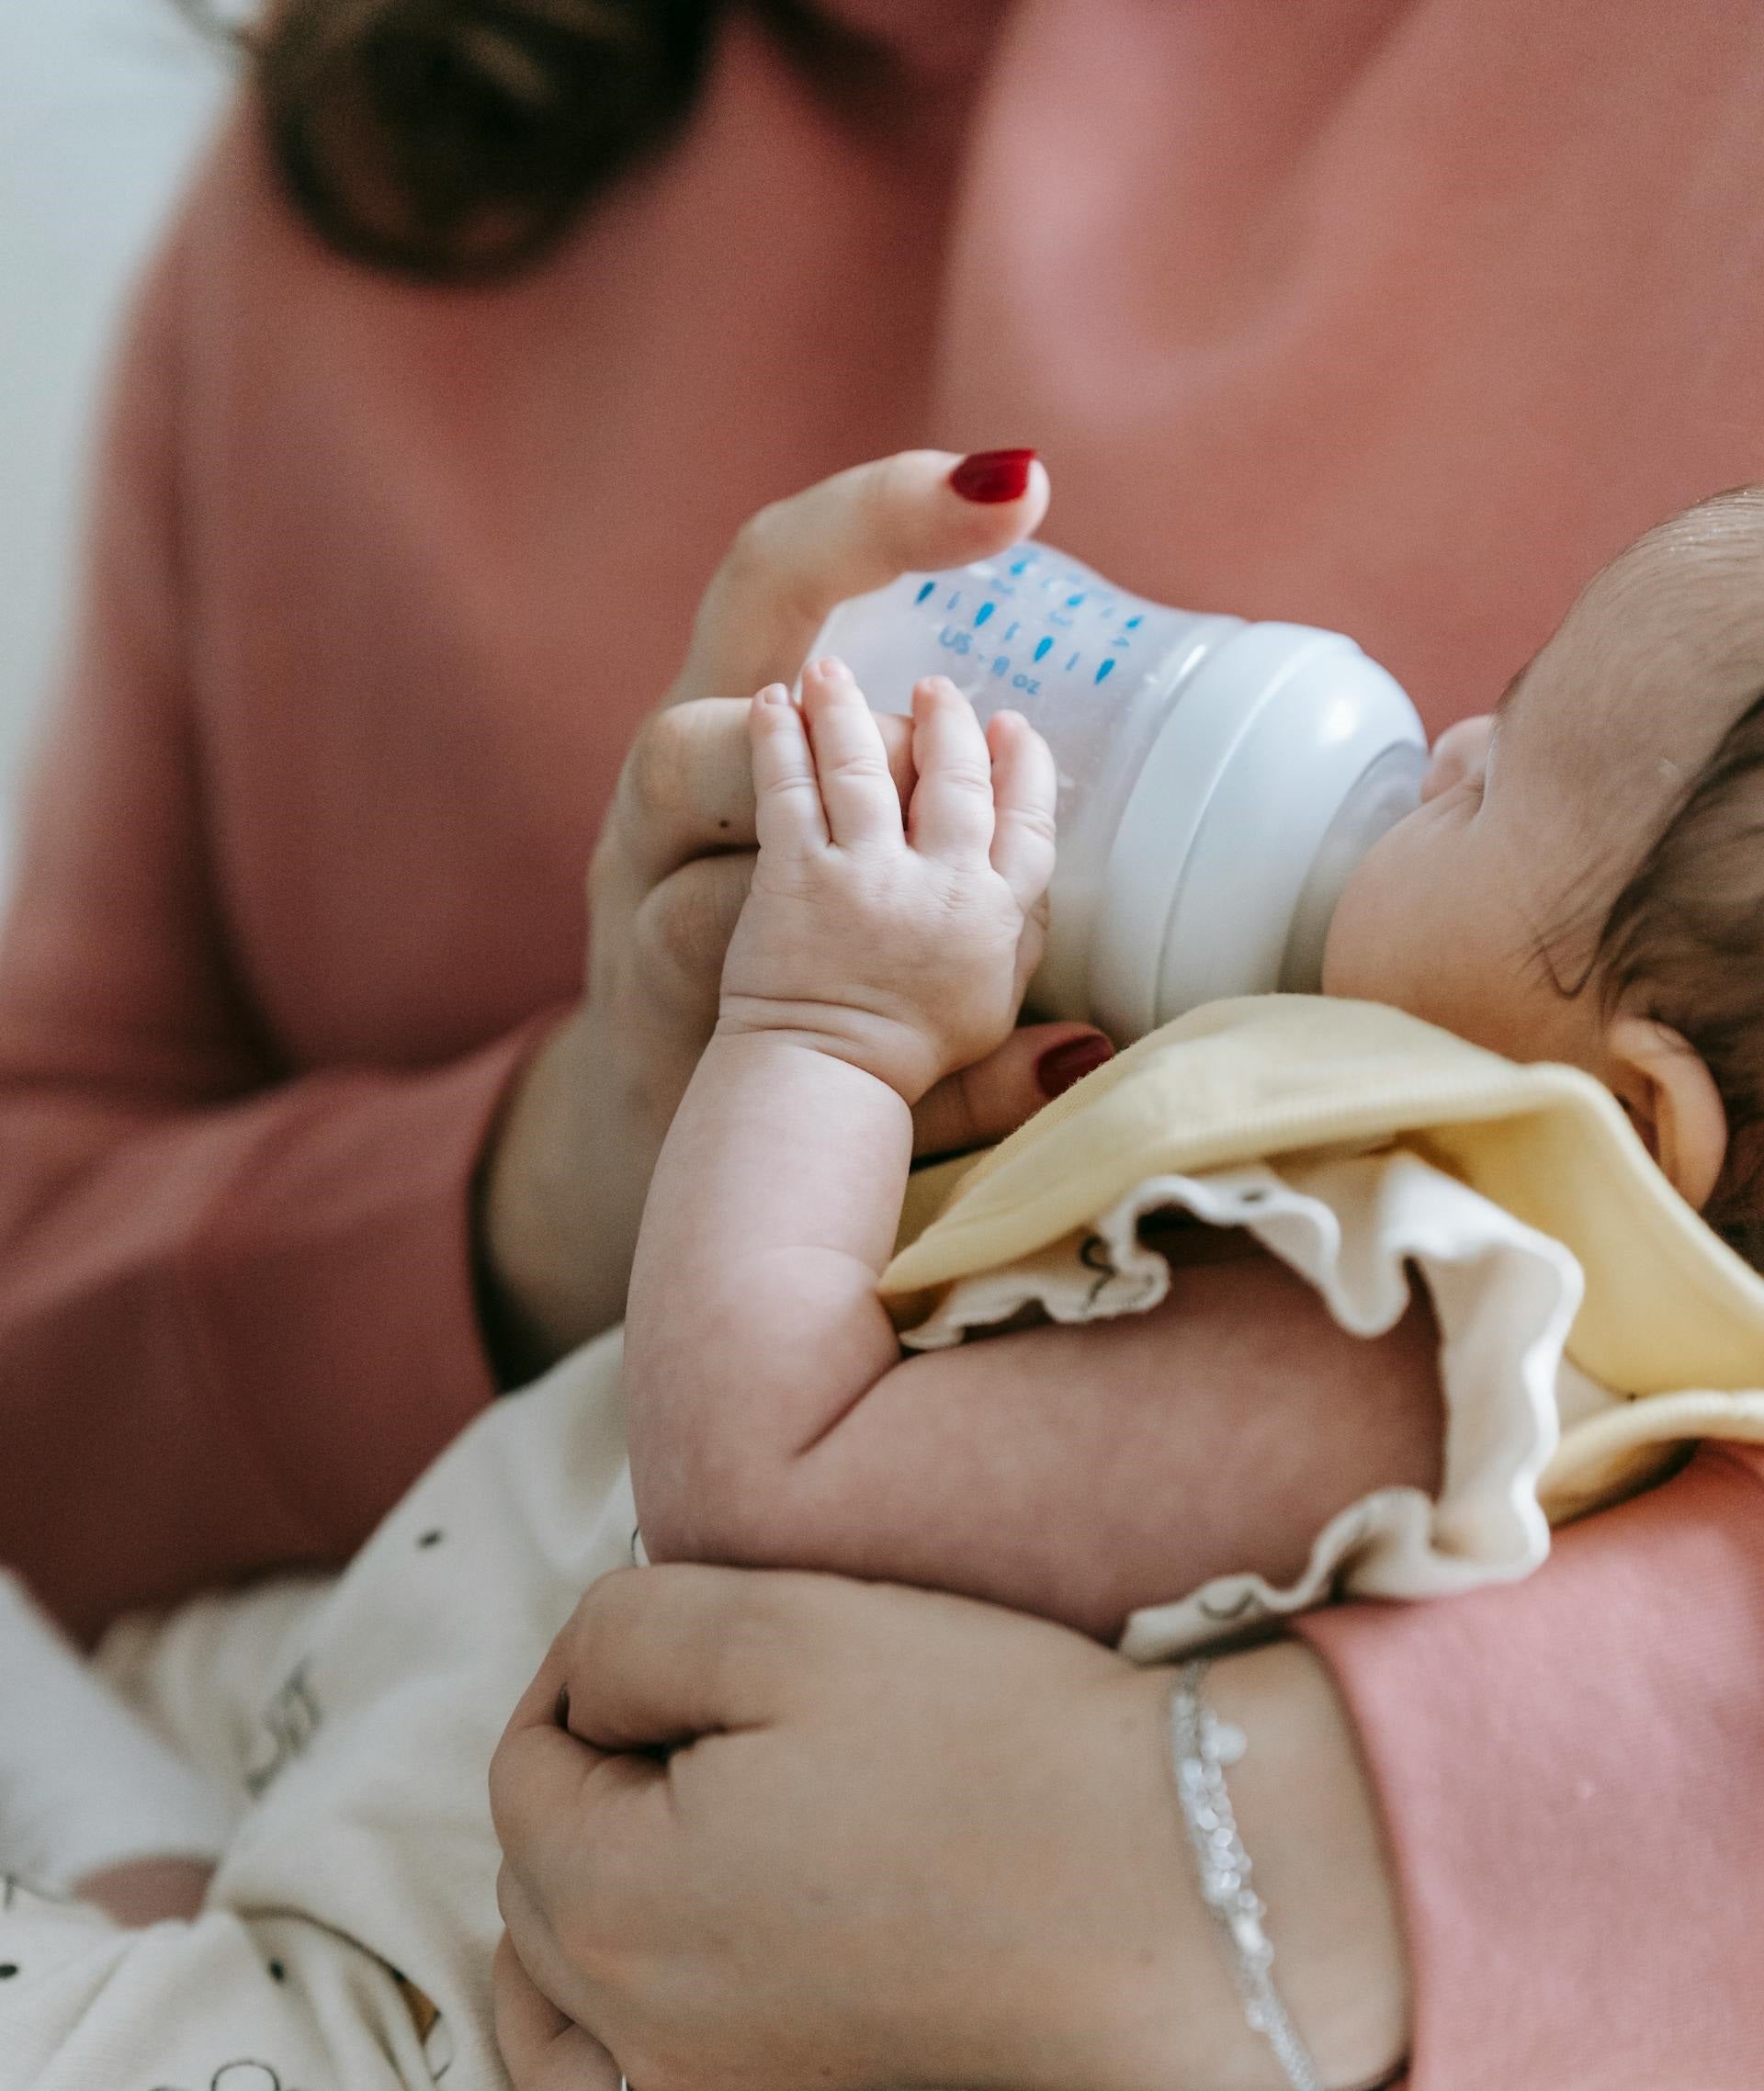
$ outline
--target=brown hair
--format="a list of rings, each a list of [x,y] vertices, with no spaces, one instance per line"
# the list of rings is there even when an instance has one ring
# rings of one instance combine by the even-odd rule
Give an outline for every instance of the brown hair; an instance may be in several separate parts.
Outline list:
[[[568,228],[593,196],[669,137],[693,104],[720,6],[718,0],[279,0],[262,27],[237,35],[251,59],[275,156],[297,207],[324,239],[342,253],[379,267],[430,278],[467,279],[505,274],[540,254]],[[215,0],[175,0],[187,15],[223,36]]]
[[[1723,1098],[1730,1126],[1726,1164],[1703,1216],[1755,1267],[1764,1268],[1764,695],[1760,695],[1733,725],[1615,901],[1599,934],[1591,976],[1608,1010],[1623,1006],[1676,1029],[1704,1060]]]

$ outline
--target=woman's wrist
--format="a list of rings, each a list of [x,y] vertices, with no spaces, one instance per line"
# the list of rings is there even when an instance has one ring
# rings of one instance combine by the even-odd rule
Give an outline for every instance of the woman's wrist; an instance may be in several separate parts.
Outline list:
[[[626,1057],[583,1002],[545,1036],[513,1086],[491,1133],[478,1175],[473,1222],[481,1318],[488,1348],[504,1385],[519,1385],[621,1317],[643,1202],[664,1126],[655,1126],[644,1098],[623,1078]]]
[[[1231,1802],[1266,1912],[1264,1928],[1276,1954],[1272,1976],[1295,2028],[1330,2091],[1347,2091],[1388,2081],[1408,2045],[1408,1984],[1402,1930],[1377,1805],[1346,1714],[1322,1663],[1298,1643],[1283,1642],[1215,1663],[1205,1683],[1208,1706],[1244,1734],[1248,1747],[1227,1774]],[[1203,1922],[1214,1981],[1189,2006],[1201,2012],[1185,2029],[1182,2083],[1210,2091],[1284,2091],[1288,2081],[1266,2041],[1250,2028],[1226,1950],[1201,1899],[1192,1852],[1184,1850],[1190,1913]]]
[[[1243,1732],[1248,1746],[1228,1775],[1237,1824],[1252,1861],[1279,1992],[1328,2091],[1371,2091],[1398,2080],[1408,2046],[1408,1968],[1378,1810],[1345,1712],[1324,1667],[1302,1644],[1284,1641],[1213,1662],[1205,1689],[1208,1707]],[[1008,2019],[1023,2043],[1008,2060],[1012,2083],[1050,2091],[1081,2079],[1109,2091],[1289,2091],[1290,2081],[1265,2039],[1250,2025],[1230,1956],[1205,1900],[1174,1785],[1169,1714],[1175,1673],[1153,1667],[1132,1675],[1102,1728],[1086,1716],[1084,1758],[1132,1832],[1098,1854],[1114,1888],[1106,1927],[1113,1954],[1091,1960],[1081,1922],[1066,1941],[1067,1979],[1022,1991]],[[1072,1813],[1101,1829],[1093,1795],[1072,1793]],[[1072,1897],[1080,1911],[1096,1881]]]

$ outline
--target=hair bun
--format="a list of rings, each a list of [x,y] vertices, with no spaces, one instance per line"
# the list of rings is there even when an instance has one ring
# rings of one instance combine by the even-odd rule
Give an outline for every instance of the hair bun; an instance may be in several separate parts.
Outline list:
[[[718,9],[715,0],[288,0],[254,40],[258,78],[276,157],[302,212],[336,249],[373,265],[433,278],[476,278],[504,273],[537,256],[568,227],[590,195],[666,139],[692,105]]]

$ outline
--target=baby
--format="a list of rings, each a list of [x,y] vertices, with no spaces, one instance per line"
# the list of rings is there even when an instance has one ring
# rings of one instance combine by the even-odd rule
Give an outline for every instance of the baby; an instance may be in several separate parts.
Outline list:
[[[1283,1472],[1261,1502],[1234,1490],[1223,1522],[1142,1498],[1074,1560],[1070,1531],[1144,1426],[1169,1430],[1154,1325],[1043,1332],[905,1361],[876,1283],[892,1250],[910,1153],[909,1108],[932,1082],[985,1055],[1011,1024],[1041,947],[1040,905],[1053,865],[1054,772],[1046,751],[1018,718],[997,715],[985,736],[951,684],[932,679],[914,692],[913,784],[904,818],[864,697],[839,662],[807,670],[799,711],[777,685],[759,694],[751,718],[762,853],[728,958],[719,1023],[670,1134],[645,1214],[628,1321],[626,1388],[638,1503],[650,1555],[805,1566],[937,1585],[1041,1611],[1113,1639],[1127,1614],[1230,1565],[1290,1577],[1331,1503],[1301,1508]],[[1712,500],[1651,532],[1600,574],[1492,713],[1442,736],[1417,810],[1389,831],[1352,876],[1329,931],[1324,991],[1393,1006],[1514,1060],[1582,1068],[1609,1088],[1681,1197],[1743,1249],[1759,1239],[1758,1139],[1764,1101],[1764,492],[1750,489]]]
[[[1036,962],[1054,847],[1052,762],[1023,720],[1001,714],[985,731],[948,684],[917,688],[905,810],[862,694],[836,661],[805,671],[800,706],[775,684],[751,710],[761,854],[724,973],[720,1020],[669,1136],[645,1213],[624,1344],[607,1337],[480,1420],[413,1490],[335,1586],[189,1608],[143,1654],[135,1681],[164,1724],[249,1804],[194,1923],[142,1936],[10,1881],[0,1911],[0,2089],[79,2078],[80,2042],[188,2091],[242,2068],[302,2088],[496,2082],[487,1980],[498,1927],[483,1773],[502,1720],[585,1584],[630,1558],[637,1522],[651,1555],[813,1566],[954,1588],[1047,1614],[1102,1637],[1182,1591],[1293,1581],[1290,1602],[1318,1597],[1377,1520],[1342,1532],[1328,1432],[1240,1428],[1270,1455],[1233,1464],[1182,1430],[1178,1267],[1259,1235],[1358,1333],[1400,1326],[1432,1343],[1428,1309],[1408,1310],[1411,1263],[1433,1289],[1447,1416],[1510,1392],[1533,1423],[1556,1400],[1614,1400],[1559,1362],[1581,1298],[1575,1259],[1435,1162],[1351,1138],[1280,1167],[1128,1164],[1125,1202],[1060,1220],[917,1302],[934,1349],[908,1357],[878,1294],[908,1189],[912,1102],[1006,1034]],[[1606,1086],[1679,1193],[1744,1249],[1758,1239],[1764,909],[1764,492],[1713,500],[1646,536],[1596,579],[1495,711],[1442,737],[1419,806],[1365,858],[1330,926],[1325,990],[1405,1012],[1515,1063],[1566,1062]],[[1532,1495],[1542,1459],[1511,1464],[1514,1543],[1498,1559],[1505,1498],[1464,1523],[1455,1564],[1425,1528],[1442,1468],[1437,1446],[1392,1459],[1380,1512],[1409,1522],[1388,1589],[1412,1596],[1533,1565],[1547,1539]],[[1017,1138],[1044,1161],[1100,1096],[1141,1096],[1157,1067],[1143,1046],[1081,1085]],[[149,1860],[96,1882],[125,1922],[189,1912]],[[1189,1030],[1228,1060],[1245,1004]],[[1198,1637],[1188,1614],[1134,1650],[1153,1656]],[[1707,1249],[1755,1331],[1749,1276]],[[1327,1003],[1285,1003],[1312,1023],[1325,1056]],[[91,1701],[63,1693],[70,1726],[99,1719]],[[1244,1591],[1201,1622],[1246,1617]],[[1172,1209],[1216,1224],[1154,1227]]]

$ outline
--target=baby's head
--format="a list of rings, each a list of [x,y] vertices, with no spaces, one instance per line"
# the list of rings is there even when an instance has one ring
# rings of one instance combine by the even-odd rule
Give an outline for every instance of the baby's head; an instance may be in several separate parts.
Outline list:
[[[1460,723],[1437,742],[1419,808],[1381,840],[1352,877],[1330,927],[1324,970],[1325,991],[1391,1003],[1521,1061],[1560,1060],[1591,1070],[1613,1091],[1679,1191],[1755,1263],[1764,1263],[1764,487],[1715,496],[1648,533],[1596,576],[1490,716]]]

